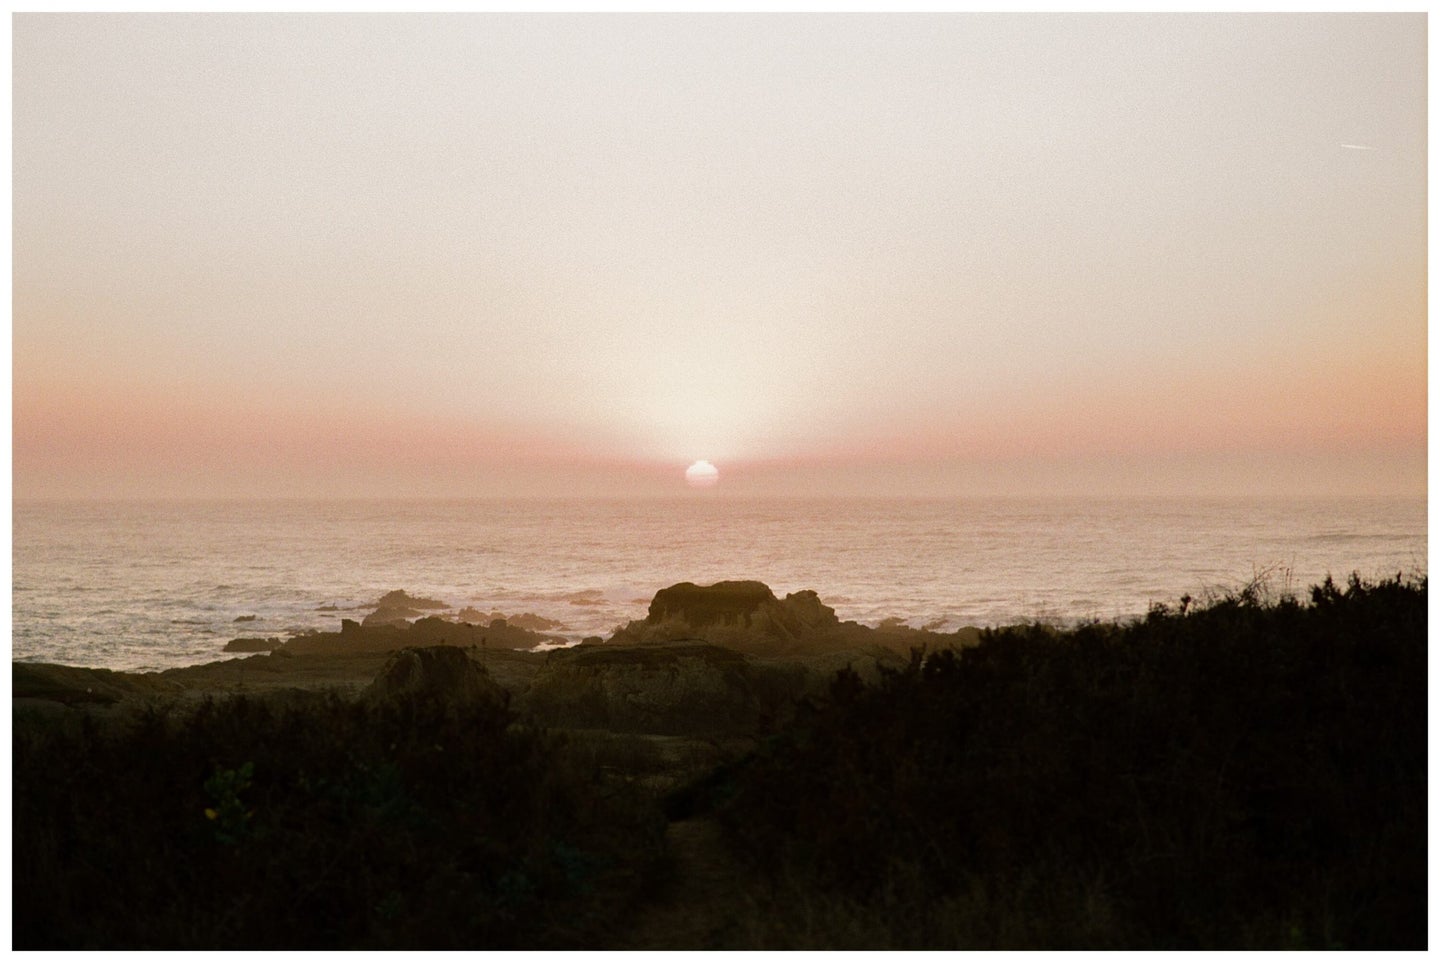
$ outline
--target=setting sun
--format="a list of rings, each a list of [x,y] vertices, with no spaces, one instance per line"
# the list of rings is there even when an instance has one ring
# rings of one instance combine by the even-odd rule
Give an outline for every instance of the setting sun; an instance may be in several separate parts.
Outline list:
[[[709,488],[717,484],[719,475],[718,469],[708,461],[701,460],[695,462],[686,470],[685,475],[686,482],[692,487],[699,488]]]

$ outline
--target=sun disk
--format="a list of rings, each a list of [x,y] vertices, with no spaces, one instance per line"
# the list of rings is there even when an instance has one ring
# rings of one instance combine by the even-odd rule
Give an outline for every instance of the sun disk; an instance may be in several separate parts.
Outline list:
[[[708,461],[701,460],[695,462],[686,470],[685,475],[686,482],[692,487],[701,488],[713,487],[718,481],[719,473],[717,468]]]

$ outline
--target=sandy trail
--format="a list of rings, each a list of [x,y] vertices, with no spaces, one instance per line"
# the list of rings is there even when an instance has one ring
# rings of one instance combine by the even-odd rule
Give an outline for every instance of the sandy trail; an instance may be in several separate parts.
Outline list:
[[[725,846],[720,827],[713,819],[694,818],[670,823],[666,835],[672,863],[672,873],[658,898],[646,904],[635,921],[625,948],[639,950],[695,950],[723,948],[734,944],[737,926],[751,902],[741,887],[741,876]]]

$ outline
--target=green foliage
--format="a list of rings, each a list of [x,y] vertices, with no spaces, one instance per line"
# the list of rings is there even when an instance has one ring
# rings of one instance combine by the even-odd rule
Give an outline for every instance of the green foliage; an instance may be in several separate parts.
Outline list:
[[[377,705],[319,696],[287,706],[243,698],[204,703],[189,712],[155,707],[124,728],[17,726],[14,747],[14,942],[19,948],[344,948],[573,947],[605,942],[662,851],[663,821],[651,801],[605,781],[545,733],[517,726],[508,712],[492,707],[446,708],[418,701]]]
[[[210,798],[212,805],[204,810],[205,817],[215,823],[215,838],[223,844],[235,844],[247,837],[254,810],[248,808],[240,798],[240,794],[250,788],[254,770],[253,762],[246,762],[238,769],[225,769],[217,766],[213,774],[204,784],[204,789]]]
[[[807,899],[872,914],[864,945],[952,947],[1420,947],[1426,944],[1426,584],[1397,580],[1320,585],[1307,604],[1250,590],[1180,611],[1157,609],[1135,625],[1094,624],[1066,632],[1034,626],[988,632],[978,648],[922,654],[870,687],[851,672],[837,676],[825,706],[706,788],[736,847],[785,900]],[[812,936],[779,928],[760,943],[805,946]]]

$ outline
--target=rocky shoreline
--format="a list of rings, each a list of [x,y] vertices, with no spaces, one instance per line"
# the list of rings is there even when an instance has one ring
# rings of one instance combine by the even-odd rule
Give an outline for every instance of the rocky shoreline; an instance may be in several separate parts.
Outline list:
[[[328,691],[355,697],[374,685],[400,652],[453,649],[506,697],[521,719],[545,726],[665,735],[746,734],[789,716],[802,699],[822,692],[836,672],[848,666],[867,679],[877,678],[881,667],[902,665],[913,648],[931,651],[977,644],[981,632],[973,627],[946,634],[893,625],[877,629],[839,620],[812,590],[779,597],[759,581],[730,581],[708,586],[680,583],[656,593],[646,618],[618,628],[607,640],[594,636],[578,646],[559,647],[560,638],[543,634],[544,621],[528,615],[471,622],[424,613],[446,607],[443,601],[411,597],[402,590],[386,593],[363,620],[342,619],[339,631],[306,633],[285,640],[237,638],[225,647],[238,657],[156,672],[128,672],[31,662],[12,663],[13,707],[46,715],[73,710],[108,716],[159,700],[191,701],[219,696],[283,697],[286,693]],[[434,691],[451,698],[442,679]]]

